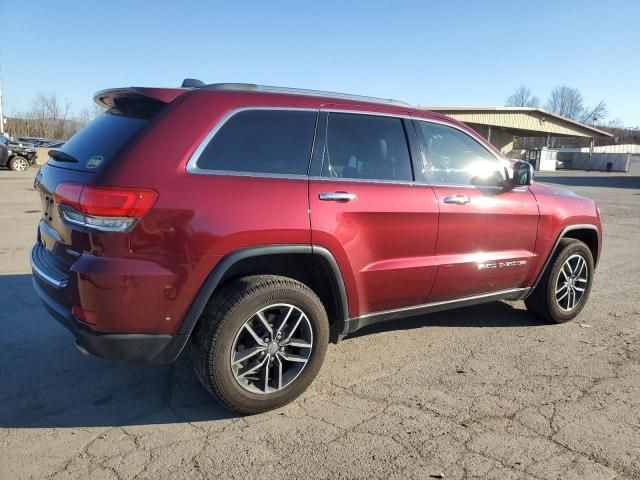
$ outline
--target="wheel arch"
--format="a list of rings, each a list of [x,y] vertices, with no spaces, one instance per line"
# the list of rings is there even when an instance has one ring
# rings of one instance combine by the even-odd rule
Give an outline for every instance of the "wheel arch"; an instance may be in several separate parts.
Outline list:
[[[589,248],[592,254],[596,266],[599,258],[601,244],[600,237],[600,230],[596,225],[590,224],[577,224],[565,227],[559,234],[553,246],[550,250],[542,267],[538,273],[534,283],[531,289],[532,292],[540,281],[548,267],[550,261],[558,247],[562,239],[567,238],[571,238],[579,240],[585,243]]]
[[[570,238],[580,240],[588,246],[592,254],[594,260],[594,264],[597,264],[600,252],[599,233],[597,227],[589,228],[585,226],[577,226],[576,228],[570,227],[561,238]]]
[[[329,318],[331,333],[331,341],[336,342],[348,316],[348,302],[344,282],[336,260],[326,248],[317,246],[293,244],[248,247],[234,251],[226,255],[214,266],[192,302],[179,329],[177,334],[190,336],[207,303],[213,294],[232,279],[251,274],[270,274],[286,276],[297,280],[311,288],[320,298],[324,305]]]

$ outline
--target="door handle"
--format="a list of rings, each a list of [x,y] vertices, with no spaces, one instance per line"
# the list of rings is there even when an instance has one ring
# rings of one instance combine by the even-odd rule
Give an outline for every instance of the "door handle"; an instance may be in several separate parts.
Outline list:
[[[357,197],[355,194],[346,192],[325,192],[319,194],[319,199],[323,201],[349,202],[356,199]]]
[[[467,196],[465,195],[461,195],[457,194],[457,195],[448,196],[443,199],[444,203],[451,204],[464,205],[470,203],[471,199]]]

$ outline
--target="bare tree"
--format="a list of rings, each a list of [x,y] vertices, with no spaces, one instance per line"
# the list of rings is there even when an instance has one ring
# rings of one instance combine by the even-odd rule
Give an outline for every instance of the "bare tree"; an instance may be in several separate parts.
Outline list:
[[[546,110],[556,114],[570,119],[577,120],[582,116],[584,109],[582,96],[578,89],[570,87],[566,85],[560,85],[562,86],[557,86],[553,89],[545,106]]]
[[[520,85],[514,93],[508,97],[506,101],[505,106],[512,107],[539,107],[540,101],[538,97],[532,94],[531,90],[525,85]]]
[[[548,111],[567,118],[584,123],[589,123],[594,124],[599,121],[603,122],[608,115],[607,107],[605,102],[601,101],[593,107],[585,106],[582,95],[578,89],[564,85],[554,87],[545,106]]]
[[[71,108],[71,102],[67,100],[61,101],[56,94],[47,94],[39,93],[32,103],[31,115],[34,119],[43,137],[54,139],[63,138],[65,135],[65,125],[68,119]]]
[[[616,118],[608,121],[604,126],[605,126],[612,129],[624,129],[624,124],[622,120],[618,118]]]
[[[55,94],[46,94],[40,93],[33,99],[30,111],[15,113],[7,118],[8,132],[17,137],[33,137],[64,140],[69,138],[82,128],[90,121],[103,111],[96,105],[91,108],[83,108],[77,116],[73,116],[71,110],[71,102],[67,100],[62,100]]]
[[[86,126],[90,122],[103,112],[104,110],[100,108],[97,104],[93,104],[92,108],[83,107],[80,111],[79,116],[78,114],[77,120],[82,127]]]
[[[580,120],[583,123],[591,123],[595,125],[598,121],[602,122],[608,115],[608,110],[604,101],[600,101],[595,107],[588,107],[584,108],[582,116]]]

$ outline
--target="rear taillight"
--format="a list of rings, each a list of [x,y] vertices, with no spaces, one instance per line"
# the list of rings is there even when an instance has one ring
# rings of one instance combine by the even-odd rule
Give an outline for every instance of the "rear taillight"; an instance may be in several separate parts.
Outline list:
[[[109,187],[99,187],[63,182],[58,185],[53,195],[54,201],[58,204],[63,217],[69,223],[102,231],[122,232],[130,230],[136,222],[148,212],[157,200],[158,194],[155,190]]]

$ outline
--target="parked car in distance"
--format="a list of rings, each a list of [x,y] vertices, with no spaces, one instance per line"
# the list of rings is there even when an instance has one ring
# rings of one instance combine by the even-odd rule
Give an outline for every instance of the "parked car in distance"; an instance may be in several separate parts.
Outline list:
[[[65,142],[62,140],[57,140],[47,139],[35,137],[17,137],[18,141],[31,144],[32,146],[40,148],[58,148],[62,146]]]
[[[18,171],[24,171],[28,169],[30,165],[34,164],[37,157],[37,153],[33,145],[14,141],[6,135],[0,134],[0,167],[10,168],[11,170]]]
[[[95,101],[107,110],[51,155],[34,180],[42,201],[42,215],[31,257],[35,288],[51,314],[72,332],[81,351],[116,360],[172,363],[187,346],[201,384],[230,409],[249,414],[276,408],[293,400],[310,385],[323,362],[328,342],[336,342],[366,325],[491,301],[524,299],[527,308],[544,322],[567,322],[580,313],[589,296],[602,238],[599,212],[592,200],[532,181],[533,169],[529,163],[508,161],[475,131],[452,119],[395,101],[341,94],[242,84],[212,84],[187,79],[181,88],[117,88],[96,93]]]

